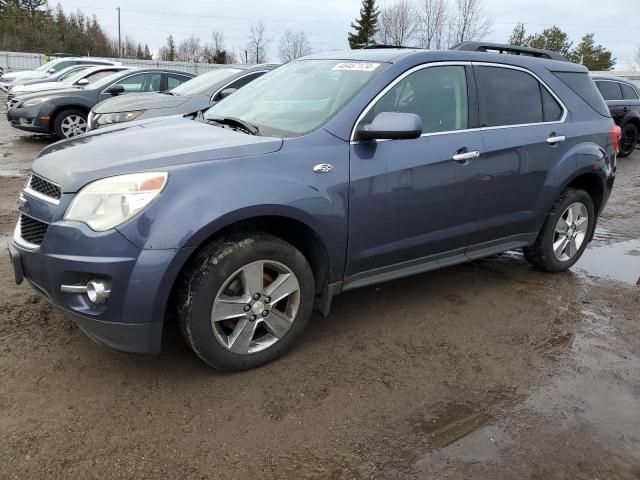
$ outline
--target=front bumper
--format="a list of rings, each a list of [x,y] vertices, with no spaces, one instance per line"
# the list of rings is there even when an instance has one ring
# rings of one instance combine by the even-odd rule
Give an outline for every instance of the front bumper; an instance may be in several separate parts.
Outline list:
[[[6,115],[9,122],[12,127],[23,130],[36,133],[51,133],[51,129],[49,117],[40,111],[40,106],[33,106],[35,107],[21,108],[9,108]],[[47,117],[44,119],[41,117]]]
[[[9,248],[17,283],[21,282],[23,278],[52,304],[64,312],[89,336],[100,343],[121,351],[141,353],[152,353],[160,351],[165,309],[178,268],[172,267],[191,253],[182,249],[168,250],[141,250],[134,246],[116,230],[100,233],[94,232],[85,225],[74,222],[59,221],[49,224],[41,244],[36,248],[25,245],[17,228]],[[85,285],[91,278],[108,282],[111,287],[111,293],[105,305],[93,305],[85,293],[69,293],[61,291],[61,285]]]

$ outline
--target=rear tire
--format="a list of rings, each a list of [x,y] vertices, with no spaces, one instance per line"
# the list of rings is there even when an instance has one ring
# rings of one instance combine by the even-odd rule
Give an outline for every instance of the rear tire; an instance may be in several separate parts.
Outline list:
[[[276,237],[262,233],[246,233],[222,238],[204,248],[196,257],[184,275],[178,296],[179,319],[184,338],[196,354],[209,365],[220,370],[233,371],[249,369],[268,363],[284,355],[300,337],[306,326],[312,311],[315,296],[314,277],[306,258],[293,246]]]
[[[81,110],[75,109],[67,109],[57,114],[54,121],[54,134],[61,139],[71,138],[87,132],[88,127],[87,118],[87,113]]]
[[[549,213],[534,245],[523,248],[525,258],[535,267],[550,272],[564,272],[577,262],[586,248],[595,227],[595,211],[592,198],[586,191],[572,188],[568,188],[560,196]]]
[[[635,124],[631,123],[627,123],[622,129],[622,135],[620,139],[620,151],[617,157],[626,157],[630,155],[634,151],[638,141],[639,132],[638,128]]]

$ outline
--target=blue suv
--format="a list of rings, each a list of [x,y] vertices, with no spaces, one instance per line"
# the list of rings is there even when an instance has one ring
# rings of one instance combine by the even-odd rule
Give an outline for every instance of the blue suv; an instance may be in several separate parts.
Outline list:
[[[332,297],[344,291],[520,248],[535,267],[552,272],[566,271],[582,256],[613,186],[619,131],[586,69],[548,52],[510,47],[466,43],[451,51],[372,49],[312,55],[279,67],[201,114],[128,122],[54,144],[41,151],[19,201],[20,216],[10,248],[17,283],[25,279],[91,337],[115,349],[133,352],[158,352],[167,313],[175,310],[185,340],[202,360],[214,367],[230,371],[256,367],[283,355],[300,337],[314,309],[328,315]]]

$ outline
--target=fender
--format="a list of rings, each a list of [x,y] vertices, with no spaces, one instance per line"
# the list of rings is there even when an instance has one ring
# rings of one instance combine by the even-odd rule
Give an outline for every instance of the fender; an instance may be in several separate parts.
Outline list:
[[[628,123],[633,121],[640,130],[640,111],[632,110],[631,109],[624,117],[620,123],[621,128],[622,127]],[[635,107],[639,108],[640,110],[640,107]]]

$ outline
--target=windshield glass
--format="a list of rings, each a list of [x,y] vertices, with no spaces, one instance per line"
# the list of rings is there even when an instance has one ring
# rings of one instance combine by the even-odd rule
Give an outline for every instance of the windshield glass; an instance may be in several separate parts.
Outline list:
[[[241,69],[227,68],[218,68],[214,70],[200,75],[172,89],[171,92],[178,95],[195,95],[203,93],[215,86],[220,82],[242,71]]]
[[[40,66],[35,69],[37,71],[46,71],[56,64],[60,62],[62,60],[60,59],[57,59],[50,61]]]
[[[259,128],[262,135],[271,136],[296,137],[315,130],[325,123],[364,86],[371,81],[386,68],[388,64],[334,60],[301,60],[286,64],[266,74],[252,82],[249,87],[241,89],[210,108],[204,115],[205,119],[213,119],[224,117],[233,117],[249,122]]]
[[[61,81],[69,82],[72,77],[76,77],[80,76],[85,73],[86,67],[71,66],[73,67],[69,67],[57,73],[57,78]]]
[[[120,71],[104,77],[99,79],[92,83],[91,83],[89,88],[93,89],[97,89],[104,88],[115,80],[122,76],[124,72]],[[127,71],[127,73],[132,73],[132,71]]]
[[[86,76],[92,72],[93,72],[93,69],[89,67],[90,68],[84,68],[78,71],[75,71],[71,74],[65,77],[64,80],[65,83],[73,83],[78,80]]]

